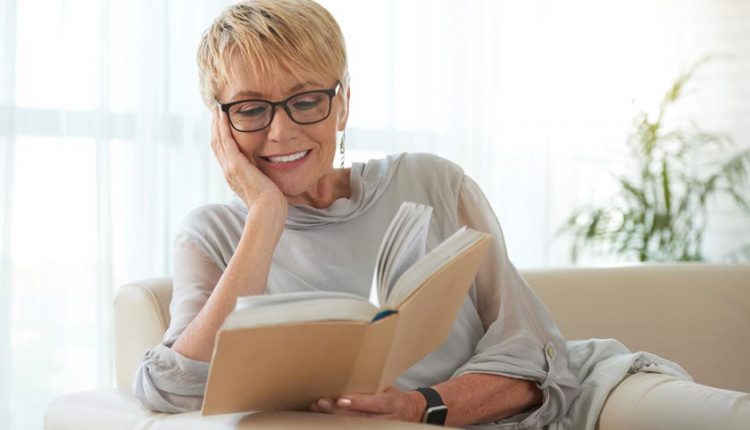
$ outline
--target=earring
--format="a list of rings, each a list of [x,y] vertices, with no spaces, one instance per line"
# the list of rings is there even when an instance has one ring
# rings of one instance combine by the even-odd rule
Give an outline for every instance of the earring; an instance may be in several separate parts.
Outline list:
[[[341,161],[340,168],[342,169],[344,168],[345,150],[345,141],[346,131],[344,130],[342,134],[342,136],[340,144],[340,151]]]

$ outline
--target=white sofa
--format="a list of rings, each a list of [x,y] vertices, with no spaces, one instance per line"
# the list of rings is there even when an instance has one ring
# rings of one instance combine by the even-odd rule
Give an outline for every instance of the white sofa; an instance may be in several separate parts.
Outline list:
[[[750,395],[742,393],[750,391],[750,265],[673,264],[669,265],[643,265],[608,268],[571,268],[523,271],[523,275],[550,310],[567,339],[616,338],[634,351],[649,351],[680,364],[695,378],[696,384],[656,374],[641,373],[627,378],[611,393],[600,415],[598,430],[674,428],[725,428],[750,429]],[[130,283],[120,288],[114,302],[114,317],[117,389],[74,393],[54,399],[45,412],[45,428],[49,430],[78,429],[128,429],[333,428],[422,428],[420,425],[390,423],[385,427],[381,424],[357,421],[330,421],[319,414],[232,414],[208,417],[193,413],[173,415],[152,413],[141,406],[130,394],[132,376],[145,350],[159,342],[169,323],[170,277]],[[722,388],[709,389],[698,384]]]

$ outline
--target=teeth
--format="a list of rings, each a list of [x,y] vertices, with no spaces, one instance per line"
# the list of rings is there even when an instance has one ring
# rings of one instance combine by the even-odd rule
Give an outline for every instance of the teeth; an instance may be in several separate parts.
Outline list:
[[[305,150],[307,151],[302,151],[297,153],[284,156],[268,157],[269,160],[274,163],[289,162],[297,160],[305,156],[309,150]]]

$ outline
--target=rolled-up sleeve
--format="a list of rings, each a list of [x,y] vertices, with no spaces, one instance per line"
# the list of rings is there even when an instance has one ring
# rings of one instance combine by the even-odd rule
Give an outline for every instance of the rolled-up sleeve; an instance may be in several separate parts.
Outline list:
[[[135,396],[149,409],[160,412],[177,413],[200,410],[208,374],[209,363],[186,358],[171,348],[172,345],[204,305],[221,276],[221,270],[187,235],[179,235],[175,241],[174,252],[174,270],[172,299],[170,303],[170,325],[161,343],[146,351],[135,375],[132,388]]]
[[[543,403],[539,407],[498,422],[503,423],[516,423],[519,429],[542,427],[563,417],[580,391],[580,384],[569,368],[565,341],[546,308],[510,261],[505,247],[503,233],[487,199],[474,181],[465,176],[459,199],[459,215],[461,222],[474,229],[492,234],[493,240],[475,278],[475,291],[473,298],[486,332],[476,346],[473,356],[455,371],[453,377],[468,373],[488,373],[535,381],[543,393]]]
[[[165,344],[161,344],[147,351],[136,373],[133,388],[135,396],[147,407],[153,411],[173,413],[179,413],[198,410],[201,406],[208,373],[209,363],[188,359],[173,350]]]

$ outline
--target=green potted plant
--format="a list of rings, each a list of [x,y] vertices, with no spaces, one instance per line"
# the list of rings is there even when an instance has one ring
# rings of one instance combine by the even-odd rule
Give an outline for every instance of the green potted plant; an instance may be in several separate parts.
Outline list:
[[[750,160],[750,149],[731,152],[733,141],[722,134],[703,131],[694,123],[686,127],[673,126],[668,117],[669,112],[685,93],[685,88],[698,68],[711,59],[705,58],[678,77],[664,96],[655,115],[642,112],[637,115],[627,142],[635,169],[625,174],[614,174],[619,190],[605,201],[589,203],[573,211],[557,232],[557,236],[572,233],[571,257],[575,263],[583,247],[595,254],[609,254],[626,260],[649,261],[705,261],[702,246],[708,218],[708,203],[720,195],[726,195],[746,213],[750,214],[747,183]],[[735,259],[750,256],[750,244],[733,253]]]

